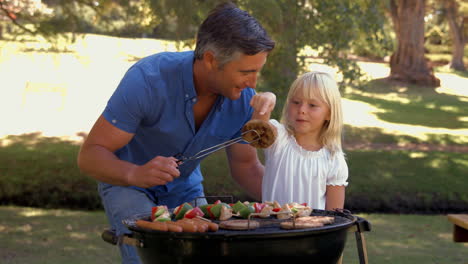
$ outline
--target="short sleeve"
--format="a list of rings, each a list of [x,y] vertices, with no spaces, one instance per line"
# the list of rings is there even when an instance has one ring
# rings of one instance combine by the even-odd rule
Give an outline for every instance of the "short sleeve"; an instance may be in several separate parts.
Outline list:
[[[106,105],[103,114],[106,120],[118,128],[130,133],[135,133],[141,121],[145,116],[146,108],[149,104],[150,97],[148,93],[148,85],[140,68],[133,66],[126,73]]]
[[[327,178],[327,182],[326,185],[341,186],[347,186],[348,184],[347,179],[348,181],[348,167],[343,152],[338,152],[333,155],[331,168]]]

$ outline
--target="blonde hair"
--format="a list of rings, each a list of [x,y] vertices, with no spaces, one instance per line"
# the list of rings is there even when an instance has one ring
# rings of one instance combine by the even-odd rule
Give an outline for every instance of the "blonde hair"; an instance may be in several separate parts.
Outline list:
[[[304,74],[298,77],[292,84],[289,90],[288,95],[283,110],[281,121],[291,135],[294,135],[294,131],[288,119],[287,109],[293,96],[300,94],[306,99],[318,99],[325,103],[329,109],[330,113],[330,122],[325,122],[320,133],[319,142],[333,154],[342,151],[341,141],[343,124],[343,119],[341,101],[341,96],[336,82],[330,74],[323,72],[312,71]]]

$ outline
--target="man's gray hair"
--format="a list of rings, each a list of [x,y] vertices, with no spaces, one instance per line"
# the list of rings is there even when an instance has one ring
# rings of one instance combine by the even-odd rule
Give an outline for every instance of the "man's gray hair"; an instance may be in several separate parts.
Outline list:
[[[213,9],[201,25],[198,31],[195,52],[195,59],[202,59],[205,52],[210,51],[214,53],[215,57],[220,63],[220,67],[234,59],[241,54],[250,55],[254,55],[263,52],[269,52],[275,47],[275,42],[269,37],[264,28],[260,25],[258,21],[246,12],[240,9],[235,5],[231,3],[224,3]]]

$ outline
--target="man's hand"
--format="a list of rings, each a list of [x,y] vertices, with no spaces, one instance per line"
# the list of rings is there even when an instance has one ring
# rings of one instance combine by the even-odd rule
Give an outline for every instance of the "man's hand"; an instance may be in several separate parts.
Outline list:
[[[158,185],[163,185],[174,180],[175,178],[180,176],[177,163],[177,159],[173,157],[164,157],[158,156],[143,165],[139,165],[119,159],[115,154],[116,151],[126,145],[135,135],[119,129],[111,124],[101,115],[93,127],[85,141],[81,147],[78,157],[78,165],[81,171],[98,180],[110,184],[122,186],[136,186],[144,188],[152,187]]]
[[[270,92],[262,92],[253,96],[250,102],[250,104],[254,110],[253,114],[252,119],[260,119],[266,121],[270,118],[271,113],[273,110],[275,106],[276,102],[276,95]]]
[[[141,166],[136,166],[129,172],[127,180],[130,185],[145,188],[147,188],[159,185],[164,185],[172,181],[176,178],[180,176],[180,172],[178,169],[177,159],[173,157],[166,157],[158,156],[153,159],[145,164]]]

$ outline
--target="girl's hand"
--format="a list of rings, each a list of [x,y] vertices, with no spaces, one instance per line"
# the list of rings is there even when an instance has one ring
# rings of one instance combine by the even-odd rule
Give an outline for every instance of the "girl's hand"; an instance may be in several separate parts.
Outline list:
[[[254,111],[252,118],[253,119],[260,119],[266,121],[270,118],[271,113],[273,110],[275,106],[276,102],[276,95],[270,92],[262,92],[253,96],[249,104],[253,107]]]

